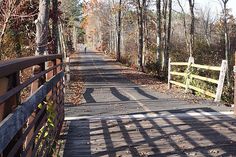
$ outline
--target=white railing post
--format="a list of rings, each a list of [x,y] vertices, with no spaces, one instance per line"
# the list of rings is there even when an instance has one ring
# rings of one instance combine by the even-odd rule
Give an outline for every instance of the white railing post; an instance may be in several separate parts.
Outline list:
[[[186,79],[185,82],[186,80],[185,87],[185,92],[187,92],[190,84],[190,77],[189,79],[190,75],[191,70],[190,72],[191,66],[191,64],[194,64],[194,58],[193,57],[189,57],[187,71],[186,75]]]
[[[216,92],[215,102],[219,102],[221,99],[221,97],[223,89],[225,77],[227,68],[227,61],[225,60],[223,60],[221,66],[220,74],[219,77],[218,84]]]
[[[168,63],[168,89],[172,88],[171,87],[171,82],[170,84],[171,78],[171,58],[169,58]]]
[[[66,82],[70,82],[70,58],[68,57],[66,57],[66,65],[65,69],[66,73]]]

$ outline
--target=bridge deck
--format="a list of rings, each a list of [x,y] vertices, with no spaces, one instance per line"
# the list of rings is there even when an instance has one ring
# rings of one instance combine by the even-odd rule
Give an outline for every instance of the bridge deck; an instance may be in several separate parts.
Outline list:
[[[132,83],[127,79],[121,75],[121,69],[122,67],[100,54],[92,52],[81,53],[78,58],[72,60],[72,65],[71,69],[72,73],[78,71],[84,77],[86,82],[83,97],[82,104],[78,106],[71,104],[66,104],[66,129],[62,138],[64,142],[64,148],[61,152],[61,156],[69,157],[82,156],[178,156],[225,156],[236,155],[236,149],[234,148],[236,143],[236,120],[230,111],[232,108],[211,104],[189,104],[188,102],[172,98],[168,95],[162,94]]]

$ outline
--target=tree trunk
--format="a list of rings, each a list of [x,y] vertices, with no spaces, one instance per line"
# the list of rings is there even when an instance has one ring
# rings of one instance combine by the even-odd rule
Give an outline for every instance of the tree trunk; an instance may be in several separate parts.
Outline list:
[[[143,71],[143,66],[142,62],[143,58],[143,13],[144,7],[146,4],[146,0],[142,0],[140,3],[140,0],[138,0],[138,9],[137,7],[138,15],[138,27],[139,33],[138,31],[139,35],[138,50],[138,67],[139,71]]]
[[[190,50],[189,48],[190,53],[190,57],[194,56],[193,55],[194,45],[195,31],[195,23],[194,8],[195,0],[189,0],[189,4],[191,17],[191,21],[190,32],[190,48],[189,46]]]
[[[75,25],[75,24],[74,22],[72,34],[73,40],[73,47],[76,52],[77,50],[77,29]]]
[[[48,37],[48,32],[49,14],[49,10],[50,0],[40,0],[39,3],[39,11],[37,20],[35,21],[36,27],[36,55],[43,55],[47,51]]]
[[[13,35],[14,40],[14,44],[15,42],[14,47],[16,55],[17,59],[18,58],[22,57],[21,50],[20,37],[19,30],[20,32],[19,28],[18,21],[15,21],[14,26],[15,24],[13,31],[12,29],[14,36]]]
[[[161,54],[161,42],[162,38],[161,31],[162,33],[161,28],[162,22],[161,18],[162,19],[161,15],[162,17],[161,12],[161,0],[156,0],[157,17],[157,42],[156,40],[157,44],[156,42],[157,46],[157,63],[160,64],[161,60],[160,56]]]
[[[122,5],[121,7],[122,3],[122,0],[119,0],[119,4],[118,17],[117,33],[117,47],[116,60],[119,61],[120,61],[121,51],[121,22],[122,24],[121,19],[121,9]]]
[[[53,48],[53,52],[54,54],[58,54],[59,46],[59,35],[58,20],[58,0],[52,0],[52,5],[53,15],[52,19],[53,17],[52,22],[52,32]]]
[[[229,50],[230,52],[229,37],[228,29],[227,18],[227,4],[228,0],[222,0],[223,4],[224,21],[224,29],[225,45],[225,58],[227,61],[227,68],[226,77],[227,81],[227,85],[229,88],[231,84],[230,81],[230,68],[228,68],[232,66],[229,66]]]
[[[170,51],[171,37],[171,30],[172,26],[171,22],[172,18],[172,0],[169,0],[168,8],[169,12],[168,17],[168,23],[167,36],[167,40],[166,51],[166,55],[164,63],[165,61],[165,68],[167,72],[168,64],[168,60]]]
[[[161,65],[161,70],[164,71],[165,69],[165,60],[167,60],[166,56],[167,52],[167,5],[168,7],[167,3],[169,2],[165,1],[163,3],[163,41],[161,42],[162,44],[163,50],[161,52],[161,58],[162,56]]]
[[[185,37],[186,49],[188,52],[190,48],[188,47],[190,47],[189,44],[190,46],[189,41],[189,36],[187,32],[186,17],[185,16],[186,14],[183,7],[180,2],[180,0],[177,0],[178,3],[180,7],[183,14],[183,21],[184,31]]]

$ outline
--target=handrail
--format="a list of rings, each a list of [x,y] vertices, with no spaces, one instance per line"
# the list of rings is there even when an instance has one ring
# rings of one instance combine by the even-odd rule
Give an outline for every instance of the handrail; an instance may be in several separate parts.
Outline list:
[[[0,156],[46,156],[51,152],[50,148],[45,147],[45,142],[52,143],[59,134],[61,129],[64,118],[64,71],[62,59],[62,55],[57,54],[41,56],[27,57],[6,61],[1,61],[0,64],[0,138]],[[24,79],[21,83],[20,76],[21,72],[27,68],[32,68],[33,71],[30,78]],[[30,86],[30,91],[28,91],[29,97],[22,103],[21,92]],[[48,119],[51,117],[50,122],[54,127],[50,127]],[[45,139],[45,134],[49,134],[51,137]],[[55,117],[49,115],[51,111]],[[50,105],[53,106],[49,113]],[[43,151],[44,155],[40,155]],[[41,104],[41,108],[38,106]]]
[[[0,61],[0,78],[6,76],[7,76],[21,70],[25,69],[34,65],[38,65],[38,64],[57,59],[62,59],[62,55],[58,54],[51,54],[49,55],[39,56],[25,57],[11,60],[7,61]]]

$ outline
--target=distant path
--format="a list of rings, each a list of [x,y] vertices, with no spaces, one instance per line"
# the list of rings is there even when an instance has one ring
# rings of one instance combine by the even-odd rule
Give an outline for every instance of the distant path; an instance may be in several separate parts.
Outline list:
[[[236,137],[236,131],[234,126],[230,123],[235,121],[228,107],[205,104],[206,105],[194,104],[189,104],[188,102],[172,98],[171,96],[156,92],[131,82],[121,74],[121,67],[117,63],[98,53],[92,52],[87,49],[87,53],[81,52],[78,58],[70,60],[72,63],[71,72],[79,70],[80,74],[85,78],[85,89],[81,105],[75,106],[72,104],[67,104],[65,109],[68,128],[68,134],[65,138],[65,147],[64,156],[68,157],[75,156],[143,156],[160,154],[164,156],[178,154],[181,156],[189,156],[188,153],[193,153],[197,155],[212,155],[209,151],[217,148],[216,155],[222,155],[228,151],[235,153],[236,149],[231,148],[229,138],[234,144]],[[223,141],[227,147],[219,150]],[[233,131],[228,135],[226,128]],[[191,129],[185,133],[180,130]],[[184,142],[184,143],[179,142],[177,137]],[[215,140],[214,136],[221,136]],[[194,140],[203,140],[200,143]],[[198,131],[198,127],[204,129]],[[211,146],[208,149],[205,145]]]

